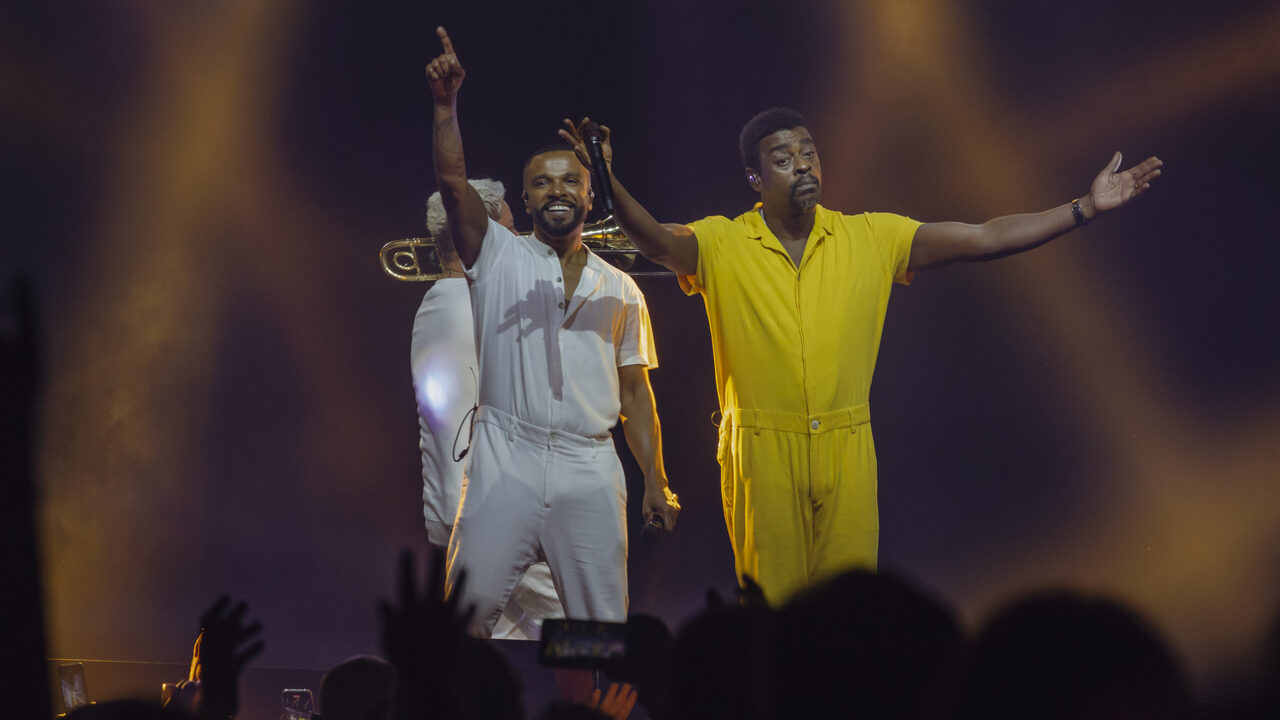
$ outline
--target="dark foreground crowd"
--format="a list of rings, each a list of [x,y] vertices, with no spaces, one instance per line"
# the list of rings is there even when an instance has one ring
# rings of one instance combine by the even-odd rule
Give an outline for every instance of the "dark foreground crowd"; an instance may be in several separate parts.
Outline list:
[[[1242,679],[1237,696],[1208,705],[1195,701],[1182,668],[1161,635],[1133,610],[1116,601],[1065,591],[1036,592],[1007,604],[969,638],[945,605],[895,574],[854,571],[838,577],[772,610],[750,586],[734,603],[709,594],[707,608],[673,635],[652,616],[636,615],[627,623],[627,653],[605,672],[613,684],[580,703],[556,701],[539,714],[547,720],[623,720],[630,715],[661,720],[836,718],[934,718],[942,720],[1057,719],[1061,720],[1280,718],[1280,622],[1267,637],[1256,677]],[[317,717],[327,720],[523,720],[524,711],[520,676],[496,645],[465,635],[468,612],[441,598],[443,563],[438,556],[429,566],[426,587],[418,587],[412,559],[407,553],[402,562],[399,599],[379,606],[384,659],[358,656],[330,670],[322,683]],[[238,671],[262,648],[259,624],[246,622],[246,608],[222,599],[204,615],[193,668],[199,692],[176,693],[164,708],[129,702],[88,706],[70,714],[72,720],[199,717],[222,720],[236,715]]]

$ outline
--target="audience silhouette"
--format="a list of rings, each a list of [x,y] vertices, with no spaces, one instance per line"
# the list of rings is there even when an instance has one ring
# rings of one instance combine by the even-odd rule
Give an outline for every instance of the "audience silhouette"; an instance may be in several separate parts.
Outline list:
[[[1066,591],[1043,591],[1018,599],[997,612],[980,631],[969,652],[953,717],[957,720],[995,720],[1034,717],[1046,720],[1175,719],[1191,716],[1193,708],[1184,674],[1164,641],[1136,612],[1114,600]]]
[[[772,684],[776,694],[777,717],[835,718],[840,717],[906,718],[939,717],[941,696],[963,639],[953,613],[933,597],[892,573],[856,570],[845,573],[793,599],[779,611],[770,652]]]
[[[312,719],[331,720],[390,720],[394,695],[398,680],[394,668],[384,660],[369,656],[356,656],[343,661],[329,670],[322,679],[319,696],[319,713]]]

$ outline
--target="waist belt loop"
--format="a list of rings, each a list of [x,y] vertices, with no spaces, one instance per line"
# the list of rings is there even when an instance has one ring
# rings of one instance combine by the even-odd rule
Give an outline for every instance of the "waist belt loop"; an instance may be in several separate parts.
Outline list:
[[[755,415],[754,430],[754,434],[758,437],[761,433],[761,414],[758,409],[753,411]]]
[[[856,416],[854,412],[854,408],[848,408],[850,435],[856,435],[857,429],[857,420]]]

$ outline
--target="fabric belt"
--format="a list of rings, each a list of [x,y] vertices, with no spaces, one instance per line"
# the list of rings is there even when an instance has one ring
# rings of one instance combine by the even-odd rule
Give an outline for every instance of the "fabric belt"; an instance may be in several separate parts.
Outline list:
[[[564,431],[545,428],[528,422],[506,412],[488,405],[480,405],[476,412],[476,422],[489,424],[497,427],[511,436],[517,436],[537,444],[547,446],[561,446],[575,448],[597,448],[607,444],[612,445],[612,436],[607,433],[600,436],[590,437]]]
[[[757,434],[763,429],[784,432],[815,435],[838,430],[856,431],[859,426],[870,422],[869,403],[863,403],[847,408],[814,415],[807,415],[755,409],[732,409],[724,411],[724,422],[732,426],[755,429]]]

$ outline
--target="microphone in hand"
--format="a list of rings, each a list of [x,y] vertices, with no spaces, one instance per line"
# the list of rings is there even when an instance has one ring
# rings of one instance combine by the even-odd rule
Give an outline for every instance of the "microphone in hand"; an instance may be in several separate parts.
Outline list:
[[[599,125],[591,120],[584,135],[588,153],[592,163],[592,170],[595,184],[600,201],[606,215],[612,215],[614,211],[614,206],[611,183],[604,157],[602,141],[603,137]]]
[[[666,533],[665,523],[661,515],[653,514],[641,530],[641,539],[647,543],[655,543],[662,539]]]

